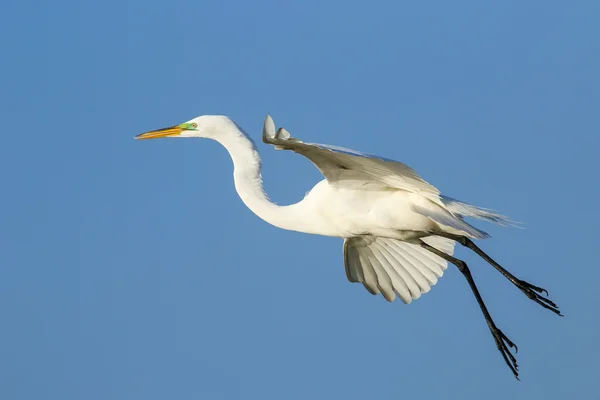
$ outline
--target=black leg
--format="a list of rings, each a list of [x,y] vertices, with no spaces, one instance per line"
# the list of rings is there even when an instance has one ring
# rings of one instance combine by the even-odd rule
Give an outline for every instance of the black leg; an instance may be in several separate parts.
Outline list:
[[[529,298],[549,310],[560,316],[562,316],[557,305],[552,301],[546,297],[542,296],[544,292],[548,296],[548,290],[536,286],[517,278],[501,266],[484,252],[470,239],[464,236],[446,233],[440,233],[436,232],[435,235],[444,237],[451,239],[472,250],[496,269],[519,289]]]
[[[467,265],[464,261],[457,259],[425,243],[421,243],[422,247],[434,254],[457,266],[460,271],[467,280],[470,287],[483,313],[488,326],[494,338],[497,347],[504,359],[516,378],[518,379],[518,367],[516,359],[509,349],[514,347],[515,351],[519,351],[517,347],[501,330],[497,328],[480,294]]]

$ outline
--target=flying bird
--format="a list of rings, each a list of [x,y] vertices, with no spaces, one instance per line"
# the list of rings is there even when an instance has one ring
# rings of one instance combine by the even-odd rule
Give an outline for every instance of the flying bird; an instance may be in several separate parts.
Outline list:
[[[203,115],[182,124],[137,135],[135,139],[148,139],[169,137],[184,138],[205,138],[217,141],[229,152],[234,165],[234,185],[241,199],[249,209],[262,219],[278,228],[312,234],[343,238],[343,254],[346,277],[351,282],[360,282],[373,295],[381,294],[390,303],[397,297],[406,304],[428,292],[447,268],[447,262],[455,265],[468,282],[502,357],[514,375],[519,380],[517,360],[511,350],[518,351],[517,347],[495,324],[483,300],[466,263],[452,255],[456,242],[470,249],[490,264],[533,301],[556,314],[561,315],[558,306],[548,298],[548,291],[517,278],[491,258],[474,243],[473,239],[486,239],[490,235],[465,221],[466,216],[502,225],[512,224],[507,218],[488,209],[482,208],[442,195],[439,190],[424,180],[412,169],[403,163],[334,146],[304,142],[291,136],[283,127],[276,130],[272,117],[266,116],[261,139],[279,150],[290,150],[306,157],[320,170],[325,179],[317,183],[300,202],[282,207],[270,201],[263,188],[261,173],[261,159],[254,142],[240,126],[226,116],[214,115]]]

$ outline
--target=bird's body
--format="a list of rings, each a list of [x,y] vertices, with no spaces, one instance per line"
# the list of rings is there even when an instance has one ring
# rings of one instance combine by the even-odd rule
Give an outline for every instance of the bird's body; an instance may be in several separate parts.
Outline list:
[[[430,205],[431,201],[419,195],[401,190],[386,190],[368,191],[332,186],[325,179],[316,185],[298,205],[305,210],[306,224],[301,231],[321,235],[345,238],[360,236],[376,236],[408,241],[430,235],[426,233],[440,228],[437,224],[427,217],[414,211],[412,205],[417,204]]]
[[[263,129],[263,142],[273,145],[277,149],[290,150],[308,157],[326,178],[316,184],[300,202],[294,204],[281,206],[271,202],[263,189],[261,174],[261,160],[254,141],[236,124],[225,116],[202,116],[180,125],[139,135],[140,139],[163,137],[198,137],[216,140],[230,153],[234,166],[234,183],[239,196],[249,209],[265,221],[279,228],[311,234],[344,238],[344,263],[347,277],[351,282],[361,282],[370,293],[383,295],[389,302],[398,297],[406,304],[428,292],[442,275],[449,262],[455,264],[465,276],[482,310],[499,349],[513,373],[517,376],[516,360],[507,348],[515,346],[493,323],[465,263],[453,257],[454,246],[457,242],[473,250],[491,264],[530,298],[546,308],[559,314],[556,304],[540,295],[544,290],[516,278],[479,249],[471,240],[488,238],[487,234],[466,222],[464,217],[473,217],[501,224],[509,222],[505,217],[490,211],[444,196],[409,167],[399,162],[327,145],[306,143],[294,138],[284,129],[276,130],[271,118],[267,117]]]
[[[243,201],[254,213],[267,222],[279,228],[311,234],[346,238],[364,235],[370,235],[406,240],[428,235],[423,230],[435,229],[436,225],[432,220],[412,210],[411,205],[430,202],[419,195],[399,190],[367,191],[334,186],[324,180],[317,183],[300,202],[291,205],[281,206],[270,203],[263,191],[261,183],[254,170],[251,174],[239,173],[236,165],[234,174],[236,187]]]

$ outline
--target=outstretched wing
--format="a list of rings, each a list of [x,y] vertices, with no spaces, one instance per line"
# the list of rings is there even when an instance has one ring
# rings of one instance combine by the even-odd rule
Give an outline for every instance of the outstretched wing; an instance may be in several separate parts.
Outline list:
[[[420,194],[438,204],[442,205],[439,190],[425,181],[412,169],[403,163],[334,146],[304,142],[292,137],[283,127],[276,131],[274,123],[270,116],[266,116],[263,128],[263,142],[273,145],[277,149],[291,150],[308,158],[321,172],[330,184],[342,186],[348,188],[356,188],[378,190],[393,188]]]
[[[406,304],[428,292],[442,275],[447,266],[447,261],[417,245],[397,240],[379,237],[362,236],[345,239],[344,244],[344,261],[347,277],[350,282],[361,282],[369,292],[375,295],[381,293],[387,301],[392,302],[397,296]],[[422,239],[426,243],[452,256],[455,242],[441,237],[430,236]]]

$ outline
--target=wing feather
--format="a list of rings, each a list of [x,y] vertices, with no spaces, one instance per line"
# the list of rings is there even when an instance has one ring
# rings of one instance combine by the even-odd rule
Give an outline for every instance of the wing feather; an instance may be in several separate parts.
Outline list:
[[[370,248],[374,255],[379,259],[382,266],[386,271],[391,280],[392,290],[392,296],[385,298],[390,302],[394,300],[394,292],[398,294],[399,297],[404,299],[411,298],[410,290],[395,266],[395,259],[384,253],[388,253],[383,249],[377,243],[373,243]]]
[[[344,253],[344,262],[347,278],[351,283],[361,282],[364,280],[364,276],[358,255],[358,251],[355,246],[349,246],[349,241],[344,241],[343,251]]]
[[[361,247],[357,248],[359,258],[365,280],[362,283],[368,291],[375,295],[381,292],[379,285],[378,279],[373,265],[372,265],[368,256]]]
[[[306,143],[292,137],[285,129],[281,128],[275,132],[275,127],[271,118],[267,116],[263,129],[263,142],[273,145],[278,149],[291,150],[308,158],[321,172],[330,184],[342,186],[348,188],[359,188],[373,190],[398,189],[420,194],[442,206],[439,190],[424,180],[410,167],[400,162],[335,146],[313,143]]]
[[[431,285],[436,284],[438,279],[443,273],[443,268],[438,264],[437,260],[433,260],[427,257],[422,253],[411,247],[407,246],[405,249],[406,253],[412,257],[411,259],[419,265],[419,270]]]
[[[412,204],[414,211],[429,218],[438,224],[451,228],[476,239],[484,239],[490,236],[487,233],[474,227],[465,221],[463,217],[470,217],[482,219],[503,225],[512,224],[506,217],[489,210],[467,204],[440,194],[439,190],[424,180],[410,167],[400,162],[340,147],[315,143],[307,143],[292,137],[287,130],[280,128],[276,131],[274,123],[270,116],[266,116],[263,128],[263,142],[273,145],[277,149],[290,150],[306,157],[319,169],[330,185],[351,189],[372,190],[400,190],[421,195],[425,199],[430,200]]]
[[[387,301],[393,301],[396,293],[401,301],[407,304],[413,300],[430,291],[431,286],[435,285],[447,267],[446,261],[415,244],[392,239],[369,236],[363,236],[344,239],[344,261],[349,282],[360,282],[373,294],[382,294]],[[426,237],[424,241],[448,254],[452,254],[454,247],[454,242],[445,238],[435,237]]]
[[[426,277],[421,271],[423,269],[427,270],[423,263],[418,258],[413,256],[409,250],[408,246],[400,246],[398,242],[390,241],[392,245],[396,247],[397,254],[402,257],[403,257],[406,262],[403,265],[404,267],[414,280],[416,283],[421,294],[430,290],[430,283]],[[388,241],[384,239],[383,241]]]
[[[395,296],[392,280],[387,270],[386,266],[387,262],[385,260],[378,258],[374,251],[375,250],[374,246],[363,246],[363,252],[370,262],[377,276],[378,283],[378,287],[386,300],[390,301],[390,302],[394,300]]]
[[[429,218],[442,225],[450,227],[465,233],[474,238],[479,239],[484,239],[490,237],[487,233],[474,227],[463,220],[462,218],[458,217],[450,212],[446,208],[433,204],[413,204],[411,206],[414,211]]]
[[[416,280],[408,270],[407,267],[410,263],[401,252],[396,249],[392,248],[392,246],[384,240],[378,240],[380,247],[387,251],[390,256],[394,259],[394,266],[396,270],[402,278],[409,290],[410,294],[410,298],[406,299],[407,300],[415,299],[421,296],[421,291],[418,283]]]

